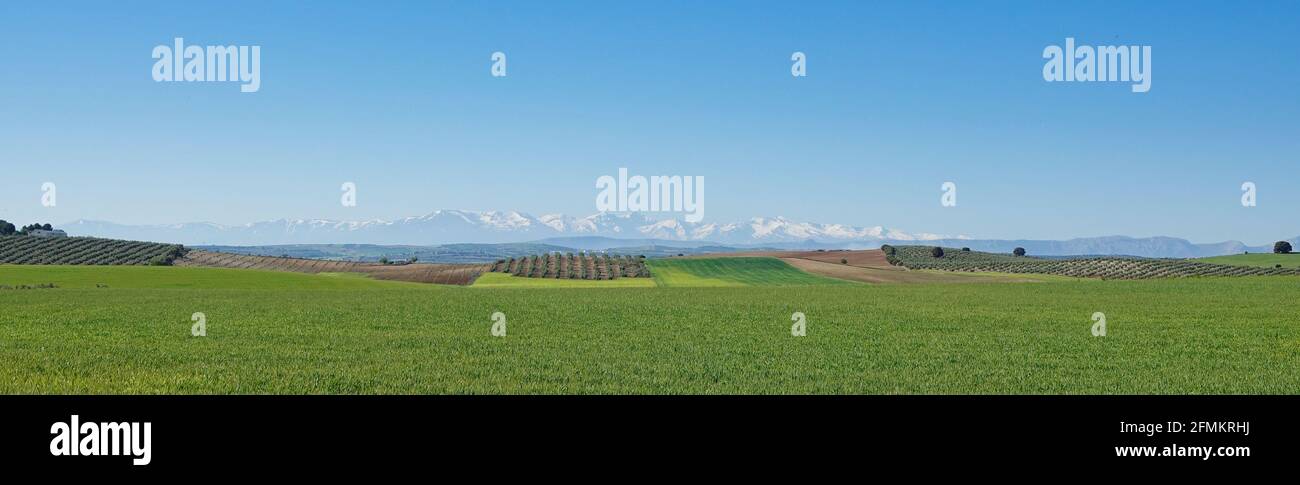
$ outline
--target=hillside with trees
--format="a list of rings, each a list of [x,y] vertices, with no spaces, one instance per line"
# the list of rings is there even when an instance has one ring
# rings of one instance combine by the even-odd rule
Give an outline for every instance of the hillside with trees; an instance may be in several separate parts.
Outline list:
[[[181,245],[83,237],[43,237],[25,236],[21,232],[0,236],[0,264],[119,265],[170,265],[187,250]]]

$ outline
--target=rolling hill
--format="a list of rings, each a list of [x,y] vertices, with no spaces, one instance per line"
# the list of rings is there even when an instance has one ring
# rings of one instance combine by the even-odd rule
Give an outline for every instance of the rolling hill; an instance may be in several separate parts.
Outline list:
[[[181,245],[84,237],[43,237],[14,235],[0,237],[0,264],[69,265],[169,265],[186,251]]]
[[[1292,276],[1300,274],[1300,269],[1213,264],[1189,260],[1118,257],[1044,258],[963,250],[956,248],[943,248],[943,254],[937,257],[932,254],[933,246],[900,246],[886,249],[885,253],[890,259],[891,263],[913,269],[961,272],[991,272],[1021,274],[1043,274],[1074,277],[1110,279],[1145,279],[1199,277]]]
[[[438,210],[423,216],[389,220],[352,221],[285,219],[232,226],[204,223],[135,226],[84,220],[59,226],[74,235],[177,243],[195,246],[239,246],[382,245],[407,248],[463,244],[537,243],[586,250],[619,247],[668,247],[696,249],[712,246],[715,253],[729,248],[754,249],[874,249],[885,244],[895,245],[922,244],[969,248],[990,252],[1007,252],[1022,246],[1034,255],[1117,255],[1172,258],[1191,258],[1271,251],[1271,242],[1266,246],[1253,246],[1237,241],[1200,244],[1173,237],[1149,237],[1105,236],[1063,240],[975,239],[924,233],[909,233],[880,226],[863,227],[840,224],[800,222],[778,217],[759,217],[733,222],[689,223],[670,218],[660,220],[644,214],[604,213],[578,218],[555,214],[537,217],[519,212]],[[1300,247],[1300,236],[1289,240]]]

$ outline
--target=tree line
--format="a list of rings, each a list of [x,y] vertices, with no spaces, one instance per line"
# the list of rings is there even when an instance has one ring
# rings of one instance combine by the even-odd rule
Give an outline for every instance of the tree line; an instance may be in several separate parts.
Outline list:
[[[35,230],[53,230],[53,226],[48,223],[43,224],[39,223],[30,224],[19,228],[14,225],[14,224],[4,220],[0,220],[0,236],[21,235],[26,235]]]

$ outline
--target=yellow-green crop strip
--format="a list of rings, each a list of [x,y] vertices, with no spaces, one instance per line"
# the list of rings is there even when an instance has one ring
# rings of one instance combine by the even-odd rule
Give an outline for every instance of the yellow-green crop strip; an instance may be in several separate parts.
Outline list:
[[[648,265],[656,282],[661,286],[672,287],[735,287],[760,286],[852,285],[857,283],[814,275],[800,270],[777,258],[765,257],[744,257],[742,258],[703,258],[650,260]]]

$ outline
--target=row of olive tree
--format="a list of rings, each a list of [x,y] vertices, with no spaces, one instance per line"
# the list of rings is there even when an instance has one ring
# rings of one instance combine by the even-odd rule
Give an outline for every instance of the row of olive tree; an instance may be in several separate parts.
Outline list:
[[[1273,251],[1276,254],[1291,254],[1293,250],[1292,244],[1287,241],[1277,241],[1274,246]],[[934,247],[931,251],[932,256],[938,258],[943,257],[944,253],[941,247]],[[1016,247],[1013,251],[1014,256],[1026,256],[1026,250],[1022,247]],[[893,247],[886,250],[887,254],[892,254]],[[962,248],[963,251],[968,251],[970,248]],[[882,246],[883,250],[886,246]]]

